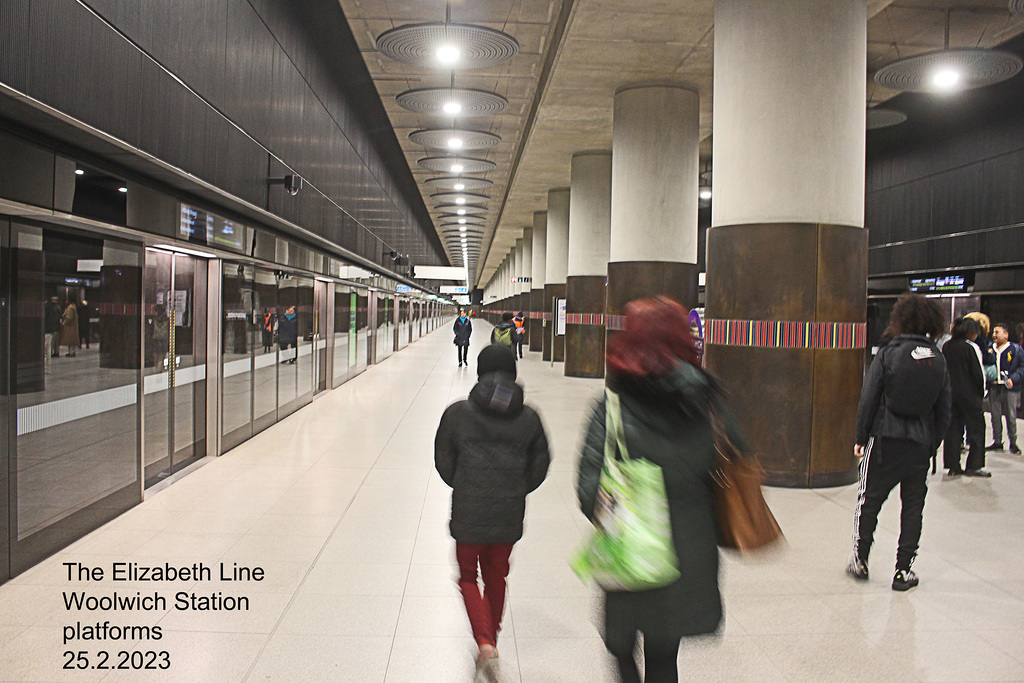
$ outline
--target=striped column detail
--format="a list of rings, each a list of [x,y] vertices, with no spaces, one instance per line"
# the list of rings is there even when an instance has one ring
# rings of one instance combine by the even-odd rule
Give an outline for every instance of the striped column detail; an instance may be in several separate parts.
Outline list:
[[[605,325],[608,330],[620,331],[625,330],[625,325],[627,316],[623,315],[605,315]]]
[[[729,320],[707,319],[705,323],[706,344],[779,348],[829,349],[859,349],[866,347],[866,323],[803,322],[797,321]]]
[[[527,315],[531,319],[543,319],[543,315],[541,312],[537,311],[532,311]]]
[[[566,324],[580,325],[603,326],[605,318],[604,314],[586,313],[566,313]]]

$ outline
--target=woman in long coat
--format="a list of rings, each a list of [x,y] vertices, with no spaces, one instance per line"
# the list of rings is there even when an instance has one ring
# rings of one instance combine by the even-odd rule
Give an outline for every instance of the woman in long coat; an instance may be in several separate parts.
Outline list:
[[[69,347],[67,356],[73,357],[80,342],[77,308],[74,301],[69,301],[65,310],[61,318],[61,334],[60,344],[65,345]]]
[[[698,354],[689,329],[687,313],[677,302],[660,297],[631,302],[626,309],[626,330],[610,341],[607,353],[608,388],[619,394],[626,443],[631,458],[645,458],[662,468],[668,500],[673,542],[679,562],[680,578],[670,586],[639,592],[618,591],[605,594],[605,645],[616,658],[623,681],[641,681],[633,655],[638,633],[643,633],[647,681],[678,681],[676,661],[681,638],[717,632],[723,617],[718,581],[719,560],[712,493],[712,472],[718,464],[710,415],[713,408],[721,418],[733,443],[742,450],[744,441],[728,408],[721,399],[717,381],[699,367]],[[578,470],[577,491],[582,511],[592,519],[604,455],[605,431],[605,401],[596,402],[587,429]]]

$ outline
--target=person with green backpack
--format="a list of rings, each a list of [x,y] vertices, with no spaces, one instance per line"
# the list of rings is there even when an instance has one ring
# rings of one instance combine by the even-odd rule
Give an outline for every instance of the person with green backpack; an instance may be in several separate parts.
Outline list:
[[[626,327],[607,344],[607,394],[595,403],[586,431],[577,473],[577,494],[582,512],[595,523],[607,524],[609,518],[626,525],[638,517],[649,520],[646,533],[634,533],[630,546],[613,549],[618,555],[603,580],[586,559],[577,555],[571,562],[578,573],[592,575],[605,590],[604,644],[617,659],[622,681],[637,683],[642,680],[633,656],[639,632],[644,636],[645,680],[663,682],[678,681],[677,656],[682,637],[714,633],[720,630],[723,612],[718,580],[719,554],[713,498],[714,474],[720,463],[715,444],[712,412],[738,451],[745,452],[745,443],[716,380],[700,368],[697,350],[690,332],[687,311],[675,301],[662,297],[633,301],[625,307]],[[607,507],[627,507],[629,514],[618,515]],[[628,495],[616,496],[616,487],[632,489]],[[658,519],[659,506],[667,522]]]
[[[501,344],[512,350],[514,341],[514,335],[516,335],[516,326],[512,321],[514,315],[510,312],[503,312],[501,322],[496,325],[492,331],[490,339],[490,344]]]

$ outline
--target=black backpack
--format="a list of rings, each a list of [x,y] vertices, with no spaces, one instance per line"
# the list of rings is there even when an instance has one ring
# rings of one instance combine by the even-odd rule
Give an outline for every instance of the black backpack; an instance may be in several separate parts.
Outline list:
[[[942,390],[945,376],[945,360],[938,348],[931,342],[921,338],[905,340],[887,349],[884,366],[885,374],[884,380],[886,407],[892,413],[908,417],[919,417],[930,413]]]

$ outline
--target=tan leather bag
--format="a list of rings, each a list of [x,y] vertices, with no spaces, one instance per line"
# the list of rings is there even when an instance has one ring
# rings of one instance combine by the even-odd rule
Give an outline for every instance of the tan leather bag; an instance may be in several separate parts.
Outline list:
[[[744,553],[764,548],[784,538],[781,528],[764,499],[762,492],[763,470],[755,458],[742,456],[729,439],[722,421],[713,416],[716,448],[721,456],[719,466],[713,475],[715,485],[713,490],[719,546],[734,549]]]

